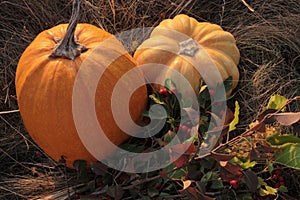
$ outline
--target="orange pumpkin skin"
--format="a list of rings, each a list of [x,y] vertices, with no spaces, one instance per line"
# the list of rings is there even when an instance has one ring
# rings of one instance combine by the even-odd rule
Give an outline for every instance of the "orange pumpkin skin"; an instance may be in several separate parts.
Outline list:
[[[77,133],[72,114],[72,95],[75,78],[82,62],[89,56],[94,49],[106,39],[112,37],[112,35],[103,30],[88,24],[78,24],[74,34],[77,41],[89,49],[73,60],[61,58],[49,58],[49,56],[57,44],[57,41],[65,35],[68,24],[62,24],[41,32],[29,46],[25,50],[20,59],[17,67],[15,83],[16,83],[16,90],[20,112],[25,126],[33,140],[52,158],[57,161],[63,156],[68,167],[73,168],[73,162],[80,159],[85,160],[89,163],[96,160],[87,150],[82,143]],[[103,127],[104,132],[107,136],[114,144],[119,145],[130,137],[119,129],[114,120],[111,110],[111,102],[110,98],[115,84],[122,75],[136,66],[135,62],[128,53],[116,59],[113,63],[110,64],[99,81],[95,98],[95,102],[102,106],[95,106],[96,111],[99,124]],[[144,86],[136,90],[130,99],[129,109],[133,121],[138,122],[146,106],[147,96],[146,87]],[[124,48],[115,38],[115,44],[107,48],[112,51]],[[113,153],[115,149],[108,149],[103,152],[103,159]],[[101,65],[96,65],[93,67],[101,67]]]
[[[237,66],[240,58],[240,54],[233,35],[223,30],[220,26],[206,22],[199,22],[195,19],[184,14],[180,14],[172,19],[163,20],[158,26],[154,28],[149,38],[142,43],[135,52],[134,57],[138,64],[139,65],[150,63],[157,63],[165,65],[169,67],[169,69],[179,71],[188,81],[194,90],[198,95],[201,77],[201,76],[190,61],[201,64],[201,68],[206,68],[208,73],[208,77],[206,81],[210,81],[210,86],[214,86],[217,84],[215,70],[211,69],[209,65],[205,64],[204,60],[211,60],[214,64],[220,73],[222,80],[224,80],[231,76],[233,80],[233,88],[236,88],[239,78],[239,72]],[[201,46],[204,50],[200,49],[195,51],[190,55],[188,55],[182,50],[186,50],[182,46],[186,45],[189,49],[192,45],[191,41],[196,43]],[[173,80],[178,88],[180,86],[180,81]],[[172,77],[167,71],[165,79]],[[181,91],[186,90],[183,86]],[[184,95],[191,95],[189,92]],[[190,38],[190,43],[186,38]],[[156,84],[155,86],[159,88]]]

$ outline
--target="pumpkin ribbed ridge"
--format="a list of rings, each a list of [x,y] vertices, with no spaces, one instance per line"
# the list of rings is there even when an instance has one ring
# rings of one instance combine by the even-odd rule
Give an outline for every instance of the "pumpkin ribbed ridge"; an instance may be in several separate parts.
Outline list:
[[[200,63],[201,67],[207,68],[212,67],[203,63],[212,63],[210,62],[204,62],[203,59],[208,59],[212,61],[220,72],[223,80],[227,79],[231,75],[233,79],[233,88],[235,88],[239,79],[239,72],[237,66],[240,58],[240,54],[236,44],[236,42],[232,34],[223,30],[220,26],[206,22],[199,22],[195,19],[181,13],[172,19],[163,20],[158,26],[154,28],[149,38],[143,42],[135,52],[134,57],[138,64],[141,65],[149,63],[156,63],[165,65],[172,69],[178,70],[183,76],[187,78],[197,94],[198,94],[201,77],[201,75],[195,70],[193,64],[188,62],[192,60],[195,63]],[[179,51],[179,44],[188,39],[191,38],[200,45],[199,51],[190,56],[178,53]],[[209,80],[215,80],[216,78],[214,72],[209,75]],[[180,81],[177,85],[175,81],[176,86],[180,88]],[[181,62],[174,62],[174,60],[181,60]],[[167,72],[166,79],[170,78]],[[211,81],[211,83],[217,84],[219,83]]]
[[[41,32],[26,49],[19,60],[16,73],[16,90],[20,112],[25,126],[28,132],[32,138],[41,149],[52,158],[57,161],[63,156],[66,161],[67,166],[73,168],[73,162],[76,160],[85,160],[89,163],[96,160],[88,151],[79,138],[74,122],[72,111],[72,95],[75,79],[78,71],[82,63],[90,56],[100,56],[101,52],[92,53],[94,49],[100,45],[108,38],[112,38],[113,43],[107,47],[107,51],[125,52],[124,48],[120,42],[109,33],[90,24],[78,24],[74,34],[77,42],[87,47],[87,51],[83,52],[73,60],[62,58],[48,58],[57,44],[57,39],[61,39],[65,35],[68,24],[62,24],[47,30]],[[102,106],[95,106],[99,123],[105,127],[107,137],[114,143],[118,145],[130,137],[122,131],[113,120],[111,109],[111,101],[110,96],[104,98],[104,95],[109,94],[113,91],[113,87],[122,75],[137,65],[129,53],[122,55],[109,66],[108,66],[101,79],[96,93],[95,102],[100,102]],[[147,98],[146,86],[139,88],[132,97],[130,103],[130,111],[133,121],[138,122],[146,106]],[[93,67],[105,67],[104,63],[108,58],[103,57],[102,61],[98,59],[98,63],[94,63]],[[103,158],[113,154],[114,149],[103,149]],[[141,73],[137,78],[143,78]]]

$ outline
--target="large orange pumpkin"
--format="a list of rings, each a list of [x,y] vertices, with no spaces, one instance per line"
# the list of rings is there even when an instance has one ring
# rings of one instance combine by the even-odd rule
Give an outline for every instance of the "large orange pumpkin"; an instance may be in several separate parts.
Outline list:
[[[82,63],[90,56],[92,51],[104,41],[111,37],[111,45],[108,43],[106,52],[102,53],[98,51],[91,56],[100,56],[102,59],[96,59],[99,63],[95,63],[94,68],[103,67],[103,63],[107,62],[105,55],[109,52],[124,52],[125,50],[121,43],[106,31],[89,24],[78,24],[79,1],[75,0],[73,6],[73,11],[69,26],[66,24],[62,24],[41,32],[25,50],[20,59],[17,67],[15,83],[20,112],[25,126],[33,140],[51,157],[57,161],[63,157],[66,161],[67,166],[72,168],[75,160],[83,159],[89,162],[97,160],[87,150],[81,141],[77,133],[72,113],[72,93],[75,79],[78,71]],[[129,136],[122,131],[115,123],[111,108],[111,97],[114,86],[123,74],[136,67],[135,62],[129,54],[125,53],[112,62],[106,69],[98,84],[95,96],[97,119],[103,130],[107,136],[114,144],[118,145],[126,140]],[[131,97],[129,108],[132,120],[136,122],[141,119],[141,115],[146,106],[147,96],[146,87],[144,86],[136,90]],[[113,153],[115,149],[103,149],[102,157],[105,158]],[[143,79],[142,74],[136,74],[135,79]]]
[[[135,52],[134,57],[138,64],[141,65],[151,63],[156,63],[168,66],[170,70],[176,70],[182,74],[189,82],[196,93],[198,93],[201,79],[204,77],[196,69],[194,64],[196,63],[200,65],[200,66],[206,74],[206,83],[213,87],[230,76],[233,78],[233,89],[237,85],[239,77],[239,72],[237,66],[240,58],[240,54],[236,44],[236,42],[232,34],[223,30],[220,26],[206,22],[199,22],[195,19],[184,14],[179,14],[175,18],[163,20],[158,26],[154,28],[150,36],[150,38],[144,41]],[[172,80],[181,91],[185,91],[184,85],[180,85],[180,81]],[[165,76],[166,79],[173,78],[168,71]],[[182,95],[192,95],[188,92]],[[212,69],[212,64],[216,66]],[[221,77],[218,82],[218,76]]]

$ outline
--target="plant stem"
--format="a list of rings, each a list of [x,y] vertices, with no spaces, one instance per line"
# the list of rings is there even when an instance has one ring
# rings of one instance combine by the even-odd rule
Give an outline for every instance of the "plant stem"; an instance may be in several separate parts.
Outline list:
[[[80,0],[74,0],[73,3],[72,13],[71,16],[67,30],[65,35],[61,41],[55,49],[54,49],[49,57],[52,58],[64,58],[68,59],[73,60],[83,52],[87,50],[87,47],[76,42],[75,43],[75,39],[74,35],[77,24],[78,24],[80,7]]]

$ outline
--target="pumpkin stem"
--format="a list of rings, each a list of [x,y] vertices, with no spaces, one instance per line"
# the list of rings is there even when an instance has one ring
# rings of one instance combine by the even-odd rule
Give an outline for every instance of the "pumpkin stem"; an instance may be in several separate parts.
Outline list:
[[[198,43],[196,42],[191,38],[188,39],[179,43],[179,48],[180,46],[179,53],[181,55],[186,55],[192,57],[194,57],[195,54],[199,49]]]
[[[74,0],[73,3],[72,12],[69,24],[65,35],[58,45],[54,49],[49,57],[52,58],[64,58],[68,59],[73,60],[83,52],[87,51],[88,48],[76,42],[75,39],[74,35],[77,24],[78,24],[80,7],[80,0]]]

